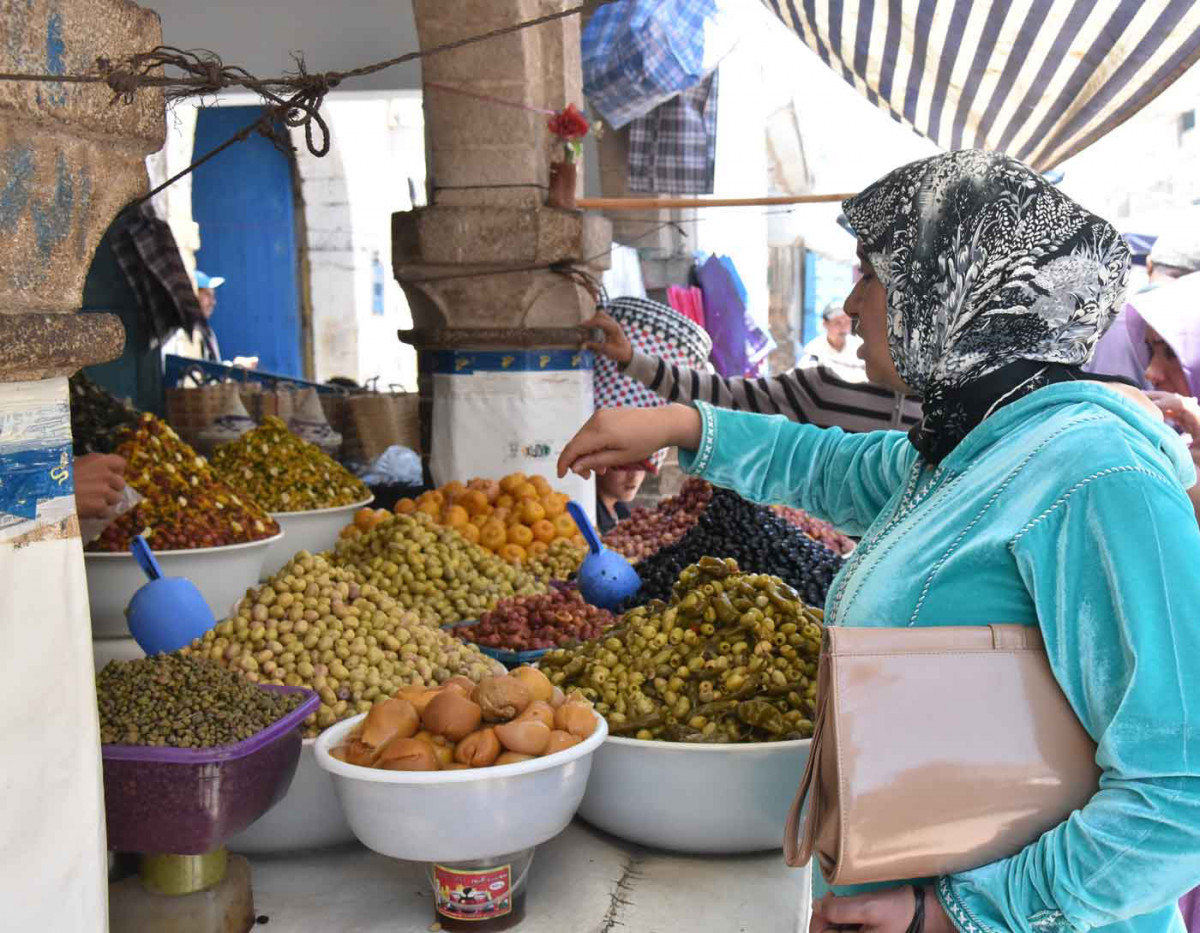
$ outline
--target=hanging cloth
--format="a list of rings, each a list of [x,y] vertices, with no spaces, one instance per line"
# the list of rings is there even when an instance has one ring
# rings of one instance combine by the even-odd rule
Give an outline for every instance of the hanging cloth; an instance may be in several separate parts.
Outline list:
[[[678,195],[712,194],[714,189],[717,121],[718,74],[714,73],[698,85],[677,95],[645,116],[635,119],[630,126],[628,166],[630,192]]]

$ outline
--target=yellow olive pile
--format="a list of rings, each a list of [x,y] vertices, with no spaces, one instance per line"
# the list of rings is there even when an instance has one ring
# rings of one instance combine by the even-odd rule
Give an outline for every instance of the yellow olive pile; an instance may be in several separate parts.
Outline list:
[[[360,584],[352,572],[332,565],[326,558],[301,552],[265,585],[248,591],[234,617],[220,623],[182,653],[211,659],[230,669],[239,670],[251,681],[313,688],[321,697],[321,707],[305,724],[305,735],[312,736],[335,722],[366,711],[408,686],[432,687],[460,674],[473,681],[503,669],[470,645],[427,623],[372,584]]]
[[[706,557],[681,572],[669,604],[657,600],[628,612],[603,638],[574,649],[549,652],[540,662],[554,685],[588,698],[607,719],[611,734],[647,739],[704,743],[771,741],[811,737],[815,710],[817,662],[822,640],[822,612],[807,607],[793,589],[775,576],[741,573],[734,561]]]
[[[353,572],[363,581],[398,601],[401,607],[415,611],[425,620],[438,625],[478,618],[504,598],[543,591],[545,587],[524,570],[470,543],[453,529],[434,524],[428,515],[421,513],[389,518],[359,537],[340,540],[333,554],[333,563]]]
[[[549,545],[546,551],[535,556],[530,556],[524,565],[524,569],[537,580],[547,584],[552,580],[569,581],[576,575],[587,553],[586,547],[581,547],[572,540],[560,538]]]
[[[485,677],[477,684],[463,678],[454,678],[436,690],[410,689],[372,708],[341,745],[331,750],[332,756],[352,765],[396,771],[462,770],[514,764],[567,750],[593,734],[598,720],[592,706],[578,697],[569,699],[538,670],[523,666],[506,675]]]
[[[240,490],[270,512],[289,512],[308,511],[360,503],[371,497],[364,483],[314,445],[293,434],[279,417],[267,416],[261,425],[218,449],[213,457],[212,466],[217,475],[231,486]]]
[[[209,465],[164,422],[150,414],[143,414],[136,430],[114,451],[127,461],[126,480],[144,499],[106,528],[98,540],[87,546],[90,551],[127,551],[134,536],[142,534],[155,550],[165,551],[230,545],[264,539],[279,534],[278,524],[255,503],[239,495],[218,479]]]

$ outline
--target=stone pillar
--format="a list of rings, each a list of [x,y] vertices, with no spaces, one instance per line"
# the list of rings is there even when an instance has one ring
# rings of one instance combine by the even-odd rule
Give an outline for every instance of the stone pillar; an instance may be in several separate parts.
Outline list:
[[[415,328],[402,336],[417,347],[426,373],[431,352],[450,349],[542,349],[579,347],[578,323],[591,314],[595,303],[584,286],[544,267],[560,262],[589,268],[594,275],[607,268],[612,228],[601,216],[545,207],[550,165],[556,145],[546,128],[546,111],[583,103],[578,17],[571,17],[422,60],[431,201],[428,207],[393,215],[393,269],[409,300]],[[566,0],[413,0],[420,45],[427,48],[566,8]],[[523,105],[524,111],[428,86],[432,82]],[[423,400],[431,399],[431,382],[422,380]],[[480,463],[481,474],[496,465]],[[424,422],[428,427],[430,408],[426,403]]]
[[[106,847],[88,602],[71,479],[66,377],[83,366],[119,356],[126,338],[119,322],[108,314],[78,314],[83,284],[97,244],[120,207],[146,188],[145,156],[161,147],[165,131],[162,95],[142,91],[133,105],[110,104],[112,93],[103,85],[25,84],[0,82],[0,594],[0,628],[4,633],[7,672],[0,690],[12,752],[0,768],[0,836],[10,842],[0,864],[0,896],[7,928],[61,931],[106,929]],[[158,16],[126,0],[20,0],[4,4],[0,70],[55,74],[86,72],[101,54],[115,60],[161,43]],[[14,494],[14,478],[31,482],[24,493]]]

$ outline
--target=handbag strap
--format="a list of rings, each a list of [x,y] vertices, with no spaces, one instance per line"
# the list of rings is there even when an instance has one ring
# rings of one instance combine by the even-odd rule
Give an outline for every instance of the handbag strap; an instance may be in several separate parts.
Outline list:
[[[784,836],[784,851],[786,863],[792,867],[804,867],[811,861],[816,844],[817,826],[817,817],[821,804],[819,776],[827,722],[830,690],[828,686],[831,658],[827,648],[820,656],[818,674],[818,705],[808,760],[798,789],[788,814]],[[807,798],[809,805],[802,836],[800,823]]]

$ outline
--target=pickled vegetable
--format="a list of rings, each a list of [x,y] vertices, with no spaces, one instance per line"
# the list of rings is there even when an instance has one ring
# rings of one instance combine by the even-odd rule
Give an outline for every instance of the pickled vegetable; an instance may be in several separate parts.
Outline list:
[[[817,665],[822,639],[823,613],[807,606],[793,588],[776,576],[742,573],[735,561],[706,557],[681,572],[668,602],[655,601],[626,613],[617,626],[598,639],[572,650],[551,651],[539,663],[554,685],[592,702],[607,719],[611,735],[660,740],[709,743],[773,741],[811,737],[816,706]]]

